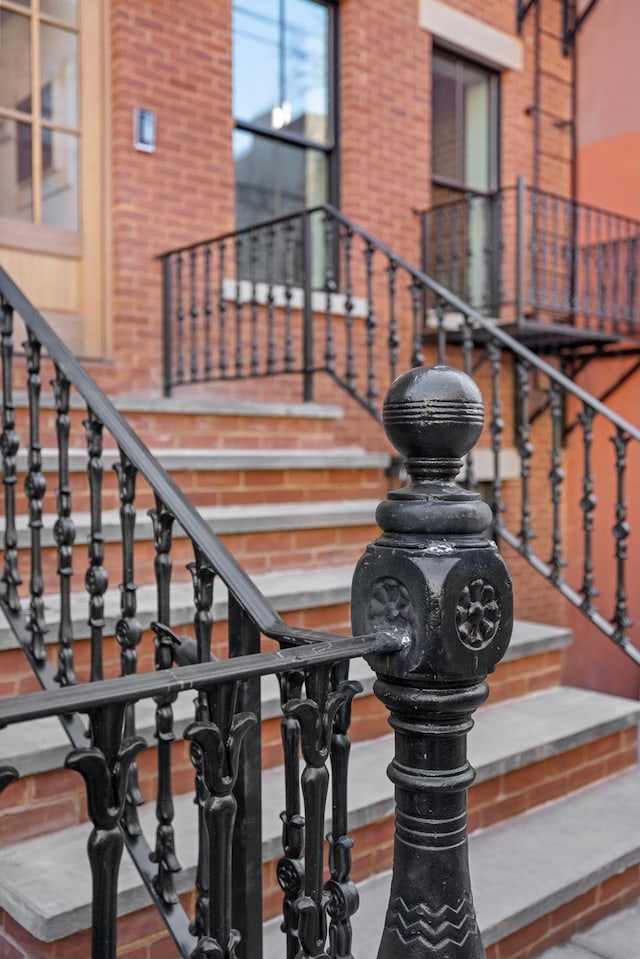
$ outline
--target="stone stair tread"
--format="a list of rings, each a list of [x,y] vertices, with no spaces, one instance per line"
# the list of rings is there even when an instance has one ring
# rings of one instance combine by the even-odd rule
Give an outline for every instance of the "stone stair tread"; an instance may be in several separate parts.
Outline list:
[[[476,896],[489,943],[537,917],[540,902],[564,902],[588,887],[587,878],[619,870],[624,864],[640,861],[640,822],[633,819],[640,772],[615,777],[615,808],[610,780],[531,812],[518,819],[481,831],[472,836]],[[636,722],[640,706],[635,702],[582,690],[566,689],[543,692],[481,710],[470,738],[470,756],[481,780],[497,772],[520,767],[584,741]],[[37,937],[49,941],[86,927],[89,923],[90,889],[85,849],[89,827],[86,823],[0,850],[0,905]],[[392,814],[394,792],[385,772],[393,747],[392,736],[353,745],[351,763],[350,830]],[[280,855],[281,831],[279,813],[283,806],[283,770],[275,768],[263,772],[263,859],[267,861]],[[176,883],[181,891],[191,888],[195,877],[196,824],[191,793],[175,798],[177,846],[183,870]],[[130,912],[149,903],[131,861],[123,857],[119,900],[123,912]],[[609,807],[617,810],[603,828],[612,850],[611,864],[598,841],[597,816]],[[362,903],[367,903],[364,889],[372,888],[377,910],[384,910],[376,890],[386,896],[386,880],[380,878],[362,883]],[[155,825],[153,803],[142,807],[141,818],[147,836],[153,836]],[[565,896],[562,883],[550,899],[545,892],[545,876],[564,881],[572,894]],[[583,821],[594,826],[586,840],[575,843],[575,832]],[[578,867],[575,877],[563,862],[554,865],[558,849]],[[52,889],[46,885],[55,865],[59,879]],[[556,830],[564,830],[557,842],[554,821],[560,819]],[[553,856],[554,869],[549,869],[549,856]],[[536,841],[523,840],[530,832]],[[524,881],[530,875],[530,889]],[[522,856],[513,850],[522,847]],[[500,873],[508,872],[508,882]]]
[[[234,533],[315,528],[327,528],[375,524],[375,511],[380,499],[355,499],[353,500],[215,506],[198,508],[199,514],[218,535]],[[102,511],[102,530],[105,542],[119,542],[121,537],[119,510],[114,509]],[[90,512],[74,512],[73,516],[77,545],[86,542],[90,533]],[[150,540],[153,536],[152,523],[145,511],[139,511],[136,518],[135,535],[136,540]],[[57,520],[57,514],[45,513],[42,518],[43,526],[41,536],[42,546],[54,546],[53,528]],[[30,546],[29,515],[21,514],[16,520],[18,547],[23,548]],[[177,523],[174,527],[174,536],[185,535]],[[0,521],[0,531],[4,531],[4,517]]]
[[[344,417],[344,408],[338,404],[325,404],[314,402],[297,403],[293,402],[266,402],[236,399],[232,397],[218,398],[204,396],[195,398],[175,396],[170,397],[132,396],[115,394],[109,397],[115,408],[124,413],[196,414],[229,416],[242,415],[254,417],[261,416],[279,418],[326,419],[338,419]],[[15,390],[13,394],[13,401],[16,409],[28,408],[28,395],[26,391]],[[72,392],[69,401],[71,410],[86,410],[86,403],[79,394]],[[43,393],[40,398],[40,408],[45,409],[54,409],[53,394]]]
[[[640,820],[637,814],[637,798],[640,787],[640,769],[635,768],[479,832],[470,837],[469,852],[474,899],[485,946],[489,946],[575,898],[602,881],[640,862]],[[385,873],[366,881],[360,887],[361,906],[353,921],[355,940],[362,955],[374,954],[379,942],[389,889],[390,873]],[[566,959],[582,959],[581,953],[569,954]],[[270,959],[276,953],[267,949],[264,959]],[[269,927],[268,934],[274,941],[277,933]],[[626,952],[625,959],[635,954]]]
[[[60,767],[68,748],[68,742],[57,719],[47,718],[0,731],[0,764],[14,765],[25,775]],[[516,620],[507,659],[564,647],[570,643],[570,632],[562,628]],[[278,608],[284,594],[281,589],[283,579],[289,580],[289,587],[297,579],[303,581],[307,597],[314,588],[315,572],[256,575],[255,580]],[[351,570],[344,569],[344,582],[331,586],[327,576],[319,577],[317,601],[328,598],[331,602],[348,602]],[[263,718],[269,718],[279,712],[277,683],[274,677],[264,677],[262,700]],[[155,592],[153,587],[141,587],[137,592],[139,620],[147,625],[155,617]],[[354,660],[350,675],[362,683],[367,694],[371,691],[374,675],[364,660]],[[154,705],[148,702],[138,704],[139,728],[143,736],[151,736]],[[191,716],[191,694],[183,694],[174,706],[177,729],[181,729]],[[75,616],[75,635],[79,635],[81,628],[85,630],[87,594],[79,594],[73,598],[72,607],[77,614],[77,606],[82,605],[83,612]],[[219,619],[226,615],[224,598],[216,594],[214,618]],[[0,649],[5,636],[14,642],[0,611]],[[55,621],[50,620],[51,631],[55,637]],[[114,622],[119,612],[114,609],[110,621]],[[190,593],[185,600],[191,614]],[[490,706],[483,712],[488,713],[496,707]],[[292,608],[289,600],[286,609]],[[216,584],[218,590],[224,589]]]
[[[151,453],[165,470],[230,471],[234,470],[321,469],[384,469],[389,466],[391,454],[383,452],[372,452],[356,447],[334,447],[327,449],[268,449],[248,448],[216,448],[204,450],[200,448],[166,448],[150,449]],[[69,469],[71,473],[86,472],[87,460],[87,450],[82,448],[70,448],[69,453]],[[50,473],[58,469],[58,453],[56,448],[42,447],[42,472]],[[109,471],[113,464],[119,461],[119,454],[114,446],[105,446],[101,459],[104,469]],[[26,472],[28,451],[24,448],[17,453],[17,471],[22,473]]]

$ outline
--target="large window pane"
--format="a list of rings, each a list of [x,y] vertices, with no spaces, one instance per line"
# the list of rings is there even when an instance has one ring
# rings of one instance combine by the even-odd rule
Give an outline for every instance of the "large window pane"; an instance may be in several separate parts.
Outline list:
[[[30,23],[28,18],[2,9],[0,13],[0,106],[30,112],[31,108],[30,50]]]
[[[41,49],[41,81],[43,117],[66,126],[76,127],[78,122],[77,85],[77,36],[69,31],[46,24],[42,24],[40,37]]]
[[[71,230],[78,230],[78,137],[70,134],[44,129],[43,133],[42,220],[45,224]]]
[[[328,48],[329,42],[329,12],[326,7],[311,0],[238,0],[234,5],[234,38],[233,65],[234,115],[237,120],[277,129],[287,129],[323,143],[331,137],[328,123],[329,107]]]
[[[432,154],[433,174],[452,180],[458,180],[457,142],[456,66],[454,61],[434,55],[433,62],[432,117]]]
[[[269,138],[238,130],[234,134],[233,144],[236,175],[236,224],[239,229],[270,218],[281,216],[324,201],[326,195],[327,163],[323,151],[307,149]]]
[[[487,72],[464,63],[462,75],[463,145],[463,178],[466,185],[474,189],[487,190],[491,189],[490,160],[490,96],[489,77]]]
[[[7,118],[0,118],[0,203],[0,215],[16,219],[30,221],[32,217],[32,148],[31,125],[27,123],[18,123]]]

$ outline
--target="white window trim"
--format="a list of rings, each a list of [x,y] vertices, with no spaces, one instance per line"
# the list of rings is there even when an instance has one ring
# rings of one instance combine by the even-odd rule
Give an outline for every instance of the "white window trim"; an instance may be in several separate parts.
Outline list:
[[[419,24],[436,38],[439,45],[466,56],[497,70],[514,70],[522,72],[524,68],[524,45],[521,38],[498,29],[475,17],[457,10],[440,0],[420,0],[419,11]]]

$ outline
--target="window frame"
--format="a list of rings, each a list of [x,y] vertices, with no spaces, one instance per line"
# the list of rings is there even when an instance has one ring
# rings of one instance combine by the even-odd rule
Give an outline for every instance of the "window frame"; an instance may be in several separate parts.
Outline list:
[[[339,208],[339,162],[338,141],[339,119],[339,57],[338,0],[308,0],[327,9],[329,14],[328,33],[328,55],[327,70],[328,84],[327,121],[328,135],[326,141],[319,141],[284,128],[276,129],[233,117],[233,129],[286,144],[323,153],[326,158],[326,189],[327,203]],[[232,30],[232,51],[234,45],[233,28]],[[234,183],[234,195],[238,185]]]
[[[431,184],[463,194],[471,194],[479,196],[491,196],[500,189],[501,149],[501,94],[500,73],[481,62],[441,46],[434,44],[432,51],[431,76],[433,92],[434,61],[435,57],[444,57],[455,64],[456,72],[456,89],[455,93],[457,104],[462,96],[462,71],[465,65],[485,72],[489,80],[489,142],[488,146],[489,154],[488,162],[490,183],[487,189],[479,189],[460,180],[435,173],[433,169],[433,115],[432,125]],[[460,136],[459,124],[464,122],[464,110],[457,109],[455,137],[456,141],[456,166],[459,158],[459,153],[463,148],[464,138]]]
[[[23,177],[18,184],[29,182],[31,193],[31,220],[0,216],[0,233],[15,233],[15,237],[25,248],[37,250],[60,250],[76,256],[81,250],[80,238],[82,215],[82,183],[83,113],[81,73],[82,43],[82,6],[78,4],[78,20],[75,24],[41,11],[40,0],[33,0],[28,7],[11,0],[3,0],[0,4],[3,10],[25,18],[29,24],[30,92],[27,98],[31,107],[28,112],[0,105],[0,118],[28,125],[31,132],[31,172],[29,177]],[[77,123],[72,127],[45,116],[42,106],[42,92],[47,85],[42,83],[40,56],[40,25],[46,25],[72,33],[76,37]],[[77,228],[71,228],[44,223],[43,216],[45,175],[49,168],[44,161],[45,130],[55,133],[70,134],[76,137],[78,145],[77,178]],[[52,137],[49,146],[49,158],[52,159]],[[19,149],[19,132],[15,140]]]

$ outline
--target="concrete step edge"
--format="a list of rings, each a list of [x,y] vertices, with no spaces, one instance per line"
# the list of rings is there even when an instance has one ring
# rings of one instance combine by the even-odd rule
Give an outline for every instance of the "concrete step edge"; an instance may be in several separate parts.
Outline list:
[[[334,447],[327,449],[302,449],[218,448],[205,450],[197,448],[177,449],[160,448],[149,450],[166,471],[188,470],[193,471],[215,471],[316,470],[386,469],[390,465],[391,454],[383,452],[371,452],[355,447]],[[69,452],[69,473],[86,473],[87,463],[87,453],[85,449],[71,448]],[[58,468],[58,456],[56,448],[42,448],[42,472],[47,473],[55,472]],[[114,463],[119,462],[119,455],[115,447],[105,448],[101,460],[105,471],[110,471]],[[17,453],[17,471],[22,474],[26,472],[28,451],[24,448]]]
[[[344,409],[340,404],[303,403],[243,401],[232,397],[221,399],[202,397],[194,398],[113,395],[109,397],[116,409],[125,414],[134,413],[178,414],[228,416],[245,415],[252,417],[260,417],[333,420],[344,418]],[[13,400],[16,409],[28,409],[28,394],[24,391],[14,391]],[[70,409],[86,411],[86,404],[76,392],[70,395]],[[51,394],[43,393],[40,399],[40,408],[45,409],[54,409],[54,400]]]
[[[558,753],[579,743],[637,723],[640,704],[582,690],[568,688],[535,694],[520,701],[498,704],[477,714],[477,726],[470,739],[470,757],[481,780]],[[77,826],[0,850],[0,905],[35,936],[49,942],[89,926],[89,887],[85,848],[89,826]],[[384,772],[392,751],[392,736],[353,745],[351,763],[350,830],[389,816],[393,810],[393,789]],[[283,804],[281,768],[274,768],[263,773],[263,861],[270,861],[280,854],[280,822],[278,816]],[[195,876],[196,833],[191,793],[175,799],[177,846],[183,867],[177,883],[181,891],[192,887]],[[503,847],[539,817],[577,797],[578,807],[588,789],[519,817],[517,828],[512,820],[473,835],[470,848],[487,847],[488,837],[504,834]],[[485,943],[494,942],[542,914],[535,903],[521,907],[515,915],[501,916],[485,923]],[[132,863],[123,861],[119,893],[121,912],[133,912],[149,902]],[[640,861],[640,822],[635,828],[631,850],[617,849],[613,864],[600,864],[599,875],[611,874],[622,864]],[[586,889],[593,870],[571,881],[567,890],[543,900],[549,908],[573,898],[574,888]],[[490,847],[480,864],[480,875],[476,874],[474,890],[482,889],[481,900],[485,910],[492,899],[485,890],[487,879],[481,871],[492,863]],[[48,872],[42,862],[53,862],[65,852],[56,888],[47,893]],[[155,819],[152,804],[144,806],[140,815],[148,837],[153,835]],[[502,739],[496,743],[497,728],[504,730]],[[608,788],[609,780],[589,789]],[[638,787],[639,772],[635,771],[634,784]],[[509,860],[515,870],[513,852]]]
[[[379,499],[355,499],[351,500],[265,504],[234,505],[218,507],[199,507],[198,512],[217,535],[245,533],[341,527],[352,527],[375,524],[375,512]],[[121,542],[121,528],[118,510],[114,509],[102,512],[102,532],[105,543]],[[90,533],[90,514],[86,512],[74,512],[73,519],[78,547],[88,540]],[[153,541],[153,529],[151,521],[144,511],[138,511],[134,534],[136,541]],[[41,543],[44,548],[56,546],[53,531],[57,518],[57,514],[45,513],[42,518]],[[28,515],[19,515],[16,521],[18,548],[29,548],[31,542]],[[173,537],[185,537],[184,532],[177,523],[173,530]],[[0,535],[4,529],[4,519],[0,519]]]

